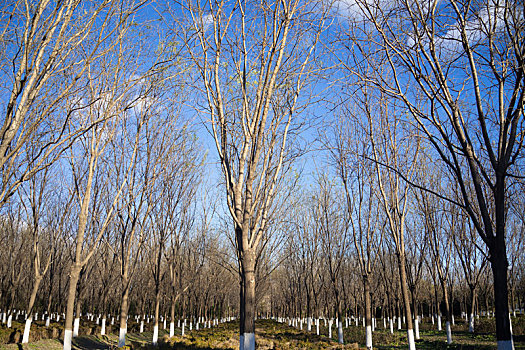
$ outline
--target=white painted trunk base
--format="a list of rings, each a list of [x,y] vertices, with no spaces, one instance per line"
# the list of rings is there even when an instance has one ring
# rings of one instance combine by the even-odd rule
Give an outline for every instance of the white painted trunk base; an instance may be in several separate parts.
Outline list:
[[[328,321],[329,339],[330,338],[331,340],[332,336],[332,325],[333,321],[331,320]]]
[[[253,333],[244,333],[244,350],[255,350],[255,334]]]
[[[152,343],[153,345],[157,345],[158,343],[158,325],[155,325],[153,331],[153,338]]]
[[[389,319],[390,333],[393,334],[394,332],[393,324],[393,320],[391,319]]]
[[[7,319],[7,328],[11,328],[12,326],[12,315],[9,315]]]
[[[105,335],[106,333],[106,318],[104,318],[106,317],[102,318],[101,329],[101,335]]]
[[[470,314],[469,323],[469,332],[472,333],[474,332],[474,315],[472,314]]]
[[[170,321],[170,325],[169,336],[170,338],[174,336],[175,325],[173,321],[171,323]]]
[[[449,321],[447,321],[446,324],[446,328],[447,342],[448,344],[452,344],[452,338],[451,329],[451,325]]]
[[[26,318],[24,330],[22,341],[23,345],[24,344],[29,342],[29,339],[30,329],[32,321],[32,317]]]
[[[401,330],[402,326],[401,325],[401,317],[398,317],[398,330]]]
[[[72,336],[72,330],[67,330],[66,328],[64,335],[64,341],[63,350],[71,350]]]
[[[142,333],[143,333],[144,329],[144,321],[142,320],[140,324],[140,327],[139,332]]]
[[[77,337],[79,333],[79,326],[80,320],[79,318],[75,318],[74,321],[73,337]]]
[[[407,332],[407,336],[408,340],[409,350],[416,350],[415,342],[414,338],[414,334],[412,329],[408,329]]]
[[[127,333],[125,328],[120,328],[119,332],[119,336],[118,347],[121,348],[125,346],[125,342],[126,334]]]
[[[319,319],[317,319],[316,326],[316,335],[320,336],[318,335],[320,335],[319,326]]]
[[[312,319],[313,318],[309,317],[307,319],[307,331],[309,331],[310,333],[312,326]]]
[[[184,336],[185,334],[185,323],[183,323],[182,326],[181,331],[181,335]]]
[[[498,350],[514,350],[514,345],[513,340],[507,340],[505,341],[497,341],[497,346]]]
[[[373,347],[372,335],[372,331],[371,326],[367,326],[366,329],[366,345],[367,349],[371,350]]]
[[[418,315],[415,319],[415,339],[418,340],[420,339],[419,326],[419,317]]]
[[[46,318],[45,327],[49,327],[50,325],[50,318],[48,315]]]
[[[339,322],[338,325],[338,341],[341,345],[342,344],[344,343],[343,332],[342,322]]]

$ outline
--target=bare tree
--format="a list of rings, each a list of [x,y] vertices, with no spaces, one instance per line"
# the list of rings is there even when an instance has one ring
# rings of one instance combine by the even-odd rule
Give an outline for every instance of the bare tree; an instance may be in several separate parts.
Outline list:
[[[141,3],[127,4],[121,7],[113,2],[85,3],[79,0],[69,0],[56,3],[44,0],[30,1],[5,1],[1,13],[0,68],[4,77],[1,84],[4,94],[0,133],[0,166],[2,173],[0,188],[0,207],[7,201],[21,184],[55,161],[60,155],[76,138],[102,119],[94,119],[73,129],[69,122],[76,109],[86,108],[80,105],[70,109],[67,102],[82,90],[86,82],[87,73],[93,63],[117,48],[118,41],[114,41],[114,35],[121,30],[128,17]],[[28,153],[33,158],[26,162]]]
[[[343,302],[343,271],[344,263],[347,257],[350,244],[350,223],[348,219],[348,211],[339,204],[345,200],[337,195],[336,187],[333,182],[324,175],[319,175],[318,184],[318,190],[314,192],[313,197],[312,209],[315,222],[315,228],[318,232],[323,259],[325,263],[335,303],[335,312],[338,322],[338,340],[340,344],[344,344],[342,321],[344,317],[343,311],[344,307]],[[331,335],[332,320],[329,321],[329,335]]]
[[[397,260],[402,300],[404,307],[407,326],[407,336],[410,350],[415,349],[415,344],[411,306],[408,287],[405,246],[406,219],[410,203],[409,199],[410,193],[408,184],[404,182],[398,172],[392,171],[392,169],[402,169],[406,178],[413,178],[415,173],[418,160],[420,143],[418,136],[414,134],[414,130],[402,123],[395,105],[387,102],[384,95],[372,96],[367,94],[367,86],[365,85],[364,101],[362,101],[363,112],[368,119],[369,136],[372,148],[372,154],[371,158],[374,162],[380,201],[388,226],[389,235],[393,243]]]
[[[351,70],[403,104],[407,112],[420,127],[432,148],[436,159],[441,160],[459,188],[459,200],[435,193],[450,200],[466,212],[489,251],[489,259],[493,272],[498,346],[502,349],[513,349],[508,308],[508,262],[506,248],[506,208],[509,194],[508,187],[512,182],[516,165],[521,162],[523,138],[523,108],[525,100],[524,68],[525,48],[524,32],[525,20],[520,2],[508,0],[502,2],[486,1],[462,1],[450,0],[425,4],[411,1],[371,2],[358,0],[349,12],[361,22],[353,28],[354,47],[359,52],[367,51],[373,55],[363,55],[370,64],[369,58],[380,59],[389,66],[389,75],[379,71],[367,76],[348,65]],[[379,66],[369,65],[373,70]]]
[[[256,280],[255,275],[257,252],[262,238],[267,229],[270,208],[276,195],[276,188],[281,177],[283,166],[293,159],[289,140],[297,130],[296,111],[302,107],[299,97],[313,73],[311,63],[314,59],[315,49],[325,17],[321,2],[317,4],[286,0],[271,4],[237,1],[233,3],[188,1],[183,3],[187,21],[183,21],[181,31],[187,35],[182,40],[188,44],[188,52],[199,76],[205,99],[205,112],[209,114],[210,124],[224,178],[228,209],[234,224],[237,253],[241,274],[240,307],[240,329],[241,347],[251,350],[255,347]]]
[[[356,256],[363,282],[364,296],[364,307],[366,334],[366,347],[372,350],[372,321],[371,286],[374,267],[376,263],[378,252],[381,248],[384,231],[381,227],[381,218],[376,191],[377,185],[373,162],[362,156],[371,152],[370,148],[367,128],[361,124],[358,117],[354,115],[352,110],[344,112],[345,116],[340,119],[336,128],[333,144],[329,147],[336,169],[337,173],[343,184],[346,202],[345,208],[350,224]]]

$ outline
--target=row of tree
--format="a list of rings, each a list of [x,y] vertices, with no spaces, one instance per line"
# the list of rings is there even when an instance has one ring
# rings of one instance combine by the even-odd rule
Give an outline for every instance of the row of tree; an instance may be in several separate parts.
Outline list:
[[[346,310],[347,274],[359,274],[367,328],[371,326],[375,294],[370,292],[390,270],[389,284],[399,289],[399,303],[406,318],[409,347],[414,350],[414,324],[425,280],[440,286],[449,319],[452,271],[464,271],[460,279],[476,292],[485,264],[491,268],[498,347],[513,348],[509,311],[509,293],[522,277],[513,269],[521,263],[523,154],[525,19],[520,4],[511,0],[442,1],[438,2],[339,0],[331,2],[284,0],[269,3],[262,1],[180,1],[168,4],[137,0],[89,2],[75,0],[39,2],[10,1],[2,5],[1,63],[3,96],[0,141],[2,236],[2,302],[9,311],[26,299],[26,342],[35,307],[47,299],[65,299],[65,349],[70,349],[74,323],[82,309],[91,281],[100,280],[104,293],[90,308],[107,309],[118,300],[120,319],[119,346],[124,346],[130,305],[153,305],[156,325],[169,297],[173,322],[177,305],[188,304],[191,287],[217,264],[239,280],[240,345],[249,350],[255,347],[255,318],[260,294],[272,289],[269,277],[279,264],[278,247],[297,248],[294,259],[281,275],[293,276],[299,264],[312,271],[305,287],[307,310],[318,279],[334,293],[327,303],[341,321]],[[312,144],[320,145],[327,171],[315,176],[311,193],[299,189],[309,186],[295,166]],[[222,177],[213,176],[203,185],[206,148],[200,141],[204,129],[209,132]],[[208,242],[219,231],[234,250],[229,256],[223,244]],[[217,182],[225,194],[222,203],[212,196]],[[31,291],[18,291],[22,281],[30,281]]]

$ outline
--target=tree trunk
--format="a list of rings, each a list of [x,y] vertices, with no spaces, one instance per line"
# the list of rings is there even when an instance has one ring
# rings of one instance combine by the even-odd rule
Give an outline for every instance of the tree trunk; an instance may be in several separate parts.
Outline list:
[[[68,292],[66,311],[65,327],[64,338],[64,350],[71,350],[71,344],[73,333],[73,317],[76,293],[78,281],[80,276],[81,266],[78,262],[74,262],[71,268],[69,285]]]
[[[118,347],[121,348],[125,346],[125,341],[127,330],[127,318],[128,308],[129,288],[129,284],[126,276],[123,279],[123,289],[121,299],[120,322],[119,336]]]
[[[244,278],[244,350],[255,350],[255,312],[256,308],[255,289],[255,252],[250,250],[245,252],[245,254],[242,265]]]
[[[398,260],[400,279],[401,290],[402,294],[405,311],[406,320],[407,326],[407,335],[409,347],[410,350],[416,350],[414,335],[412,317],[410,304],[410,300],[407,281],[406,268],[406,264],[404,252],[401,250],[398,254]]]
[[[155,298],[155,313],[153,335],[152,343],[155,347],[158,343],[158,331],[159,323],[160,303],[160,288],[157,287]]]
[[[170,331],[169,336],[170,338],[174,336],[175,320],[175,308],[176,304],[175,295],[175,291],[172,291],[173,294],[171,299],[170,316]]]
[[[493,253],[491,261],[491,265],[493,273],[494,285],[495,314],[496,318],[496,336],[499,350],[514,349],[510,325],[510,320],[508,302],[507,270],[508,266],[506,255],[504,242]]]
[[[447,283],[446,280],[441,280],[442,289],[445,307],[446,325],[447,344],[451,344],[452,342],[451,327],[451,314],[447,287]]]
[[[79,334],[80,317],[81,311],[81,306],[80,289],[78,292],[78,296],[75,305],[75,316],[74,320],[73,337],[77,337]]]
[[[469,332],[473,333],[474,331],[474,316],[475,310],[476,294],[476,290],[474,286],[470,286],[470,291],[471,303],[469,319]]]
[[[363,277],[364,285],[365,312],[366,337],[366,345],[367,349],[371,350],[373,348],[372,335],[372,321],[371,308],[370,285],[369,276],[365,274]]]

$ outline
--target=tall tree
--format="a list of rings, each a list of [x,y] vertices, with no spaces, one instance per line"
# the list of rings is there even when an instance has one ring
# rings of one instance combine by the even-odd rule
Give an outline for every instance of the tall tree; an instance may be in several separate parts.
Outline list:
[[[460,194],[459,200],[439,193],[464,210],[488,249],[493,274],[496,311],[496,332],[499,349],[513,349],[508,306],[508,263],[506,246],[508,187],[522,158],[525,87],[524,61],[525,57],[525,19],[521,2],[512,0],[497,1],[487,0],[450,0],[425,3],[400,0],[372,2],[357,0],[346,10],[356,20],[351,35],[356,53],[356,67],[363,66],[363,61],[375,72],[371,75],[347,65],[355,73],[404,105],[407,112],[407,121],[417,123],[434,151],[435,158],[443,162],[457,184]],[[383,74],[374,63],[379,59],[389,65],[389,74]]]
[[[228,209],[234,224],[236,248],[241,278],[240,301],[240,347],[249,350],[255,349],[256,281],[255,275],[257,252],[268,225],[269,215],[283,171],[294,155],[291,151],[290,138],[298,131],[297,112],[302,106],[299,97],[313,73],[311,62],[315,61],[316,47],[324,20],[322,3],[304,2],[293,0],[284,0],[269,4],[256,1],[246,1],[224,2],[216,0],[211,2],[183,1],[185,19],[179,32],[186,36],[181,40],[187,44],[187,50],[199,76],[205,102],[204,110],[208,115],[223,175]]]

